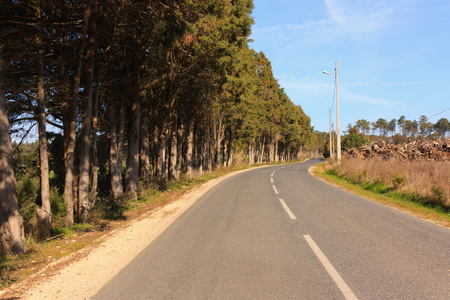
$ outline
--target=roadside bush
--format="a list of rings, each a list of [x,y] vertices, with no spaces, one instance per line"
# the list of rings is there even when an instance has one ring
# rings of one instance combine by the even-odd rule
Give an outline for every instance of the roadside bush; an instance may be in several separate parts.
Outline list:
[[[336,168],[335,167],[331,167],[333,168],[330,168],[326,170],[326,174],[335,176],[339,176],[339,175]]]
[[[436,202],[443,202],[444,200],[444,195],[445,191],[444,188],[437,186],[432,186],[431,190],[436,198]]]
[[[91,218],[94,220],[116,220],[124,218],[124,214],[128,208],[128,203],[125,198],[119,199],[115,199],[111,196],[107,197],[98,198],[94,207],[91,214]]]
[[[37,232],[37,221],[38,223],[37,208],[38,210],[37,200],[40,188],[40,182],[39,178],[29,173],[25,173],[18,178],[16,183],[16,187],[18,202],[19,211],[24,221],[24,230],[27,237],[36,236]]]
[[[50,201],[51,205],[52,221],[52,226],[64,226],[66,213],[64,201],[63,196],[59,191],[59,189],[55,186],[51,186],[50,189]]]
[[[369,144],[370,142],[369,138],[364,135],[357,133],[351,133],[349,134],[343,138],[342,147],[345,151],[346,150],[353,148],[358,148],[365,144]]]
[[[405,183],[406,183],[406,178],[399,172],[397,172],[393,174],[392,184],[393,182],[394,189],[397,189]]]

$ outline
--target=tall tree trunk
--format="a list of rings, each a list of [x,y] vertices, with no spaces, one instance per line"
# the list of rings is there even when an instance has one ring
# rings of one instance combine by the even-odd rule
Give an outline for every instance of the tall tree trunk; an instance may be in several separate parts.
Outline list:
[[[70,102],[71,93],[70,95],[71,88],[69,75],[68,70],[68,66],[67,59],[66,55],[68,47],[68,37],[63,34],[59,37],[58,50],[56,53],[57,57],[57,62],[59,70],[60,78],[58,82],[58,88],[61,92],[62,106],[63,134],[64,158],[64,163],[66,163],[66,157],[68,150],[68,140],[70,124],[69,120],[70,110]]]
[[[87,30],[91,13],[91,1],[88,1],[85,10],[85,15],[84,15],[80,38],[80,42],[77,50],[75,70],[72,87],[72,95],[70,101],[67,105],[67,110],[68,116],[65,120],[68,122],[67,131],[64,138],[68,140],[64,143],[67,145],[65,156],[65,164],[66,170],[65,179],[64,198],[66,209],[66,226],[70,227],[74,225],[74,205],[76,201],[73,188],[74,182],[74,175],[75,171],[74,167],[76,132],[76,124],[77,108],[79,99],[78,99],[82,65]]]
[[[207,133],[207,138],[205,142],[206,142],[205,147],[207,149],[206,154],[206,165],[207,171],[212,171],[214,154],[213,153],[213,147],[212,143],[213,137],[211,137],[211,133],[210,130],[208,135]]]
[[[265,138],[264,136],[261,143],[260,152],[260,157],[258,159],[258,163],[261,164],[262,164],[264,158],[265,152]]]
[[[223,160],[223,166],[226,167],[228,166],[228,159],[227,155],[228,151],[227,146],[228,148],[227,141],[225,134],[226,135],[224,132],[224,139],[223,148],[222,148],[223,150],[221,156],[222,154]]]
[[[158,143],[159,131],[158,126],[155,126],[153,131],[152,146],[152,178],[156,178],[157,177],[158,161]]]
[[[176,174],[175,178],[176,180],[180,180],[181,179],[182,159],[182,152],[183,146],[182,148],[183,142],[183,135],[184,125],[181,119],[178,120],[177,137],[177,157]]]
[[[233,161],[233,146],[234,132],[233,127],[234,126],[230,125],[230,132],[228,144],[228,159],[227,166],[232,166],[234,162]]]
[[[176,174],[177,154],[177,133],[178,125],[177,123],[178,119],[177,114],[174,114],[173,119],[173,121],[171,129],[170,144],[169,153],[170,153],[169,160],[169,164],[170,168],[169,169],[169,178],[172,179],[176,179]]]
[[[76,115],[76,105],[69,103],[68,112],[67,110],[68,115],[66,119],[68,123],[68,126],[65,126],[65,133],[64,133],[66,149],[65,150],[65,178],[64,195],[64,199],[66,210],[66,217],[65,222],[66,226],[70,227],[74,225],[74,203],[75,199],[73,191],[74,171],[74,155],[76,134],[75,129],[76,123],[75,125],[76,119],[71,115],[73,115],[72,111],[74,110]]]
[[[249,157],[249,164],[250,166],[254,164],[254,147],[249,144],[249,153],[248,151],[249,155],[248,153]]]
[[[161,133],[160,133],[158,154],[157,175],[157,179],[160,184],[164,182],[165,176],[166,156],[166,149],[167,137],[166,133],[167,129],[165,128],[166,124],[162,124]]]
[[[142,116],[140,138],[141,136],[140,153],[140,166],[139,164],[140,172],[140,177],[142,181],[146,184],[150,183],[150,152],[149,129],[149,119],[148,112]]]
[[[127,158],[125,178],[125,194],[130,195],[133,199],[137,199],[138,186],[139,174],[139,142],[140,116],[139,109],[140,111],[139,96],[134,95],[134,97],[130,114],[128,130],[128,145]]]
[[[134,40],[134,45],[132,69],[132,78],[131,109],[129,115],[127,161],[125,179],[125,193],[135,199],[137,199],[138,192],[139,170],[139,147],[140,115],[140,69],[139,44],[137,40]]]
[[[219,168],[220,166],[220,155],[221,145],[223,138],[224,133],[223,132],[223,128],[222,123],[223,119],[222,115],[220,115],[219,122],[217,126],[216,132],[215,151],[215,168]]]
[[[166,146],[164,150],[165,154],[164,170],[164,174],[163,177],[168,180],[169,179],[169,175],[170,157],[170,146],[169,148],[170,142],[170,133],[169,129],[167,129],[166,138]]]
[[[83,103],[82,120],[81,137],[81,147],[79,163],[79,199],[80,205],[79,218],[82,223],[87,223],[90,218],[90,214],[93,204],[93,199],[90,199],[89,194],[89,180],[91,139],[92,115],[92,103],[94,79],[95,53],[96,45],[96,0],[92,5],[92,13],[89,21],[88,38],[88,45],[86,55],[87,60],[86,67],[86,84],[85,89],[86,93]]]
[[[47,149],[46,120],[44,82],[44,56],[43,51],[42,30],[40,5],[38,3],[36,7],[37,25],[37,29],[38,29],[36,38],[37,54],[37,83],[38,105],[38,121],[39,143],[40,178],[41,194],[41,199],[42,205],[38,210],[39,236],[43,239],[49,237],[51,224],[51,214],[49,178],[48,149]]]
[[[119,115],[120,116],[116,117],[119,122],[118,126],[117,137],[118,163],[120,174],[121,186],[123,186],[122,173],[122,172],[124,165],[124,157],[123,159],[124,154],[124,150],[125,128],[125,105],[123,101],[121,101],[119,105]]]
[[[275,162],[279,162],[278,147],[278,142],[275,142],[274,151],[275,158]]]
[[[90,199],[94,200],[93,205],[94,205],[97,194],[98,182],[98,172],[99,168],[98,163],[98,148],[97,141],[98,119],[99,93],[99,89],[100,85],[97,78],[96,90],[95,94],[93,111],[92,130],[92,163],[91,178],[91,182]]]
[[[201,135],[199,142],[197,153],[198,159],[198,168],[199,174],[202,174],[204,170],[205,161],[206,157],[206,150],[207,152],[206,146],[205,148],[206,143],[205,141],[206,137],[205,135]],[[197,134],[200,129],[198,127],[197,129]]]
[[[119,139],[117,132],[118,128],[116,112],[116,104],[111,102],[109,106],[110,136],[110,173],[111,191],[114,199],[116,200],[121,198],[123,193],[122,178],[122,164],[120,152],[121,152],[118,139]],[[120,117],[119,120],[120,123]]]
[[[272,139],[272,141],[269,145],[269,155],[268,162],[271,163],[274,159],[274,142]]]
[[[78,174],[79,166],[79,157],[80,156],[76,155],[74,156],[73,179],[72,183],[73,181],[72,189],[74,197],[74,216],[76,217],[75,222],[80,222],[79,218],[81,209],[81,204],[78,197],[78,190],[79,172]],[[75,148],[79,148],[79,140],[77,140]]]
[[[195,139],[195,130],[193,136],[194,137],[193,142],[192,167],[193,169],[197,169],[199,168],[199,164],[200,158],[198,153],[200,149],[199,138]],[[200,141],[201,143],[201,140]]]
[[[187,169],[187,174],[189,178],[192,178],[193,172],[193,161],[194,155],[193,157],[194,141],[194,128],[195,122],[193,117],[190,121],[188,131],[189,129],[189,133],[187,143],[186,163]]]
[[[0,55],[0,233],[1,253],[12,253],[20,255],[26,251],[26,247],[23,224],[23,220],[19,212],[13,167],[12,162],[12,152],[10,135],[9,130],[9,122],[6,109],[6,89],[3,80],[3,73],[6,67],[6,63]]]

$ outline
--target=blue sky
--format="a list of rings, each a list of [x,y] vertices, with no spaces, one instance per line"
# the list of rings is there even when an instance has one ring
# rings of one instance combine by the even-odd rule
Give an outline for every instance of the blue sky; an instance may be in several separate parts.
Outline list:
[[[274,75],[294,103],[302,106],[317,131],[328,131],[329,122],[328,109],[332,106],[334,91],[334,76],[324,75],[321,71],[328,71],[334,75],[335,61],[338,61],[339,94],[341,131],[345,131],[349,123],[354,124],[359,118],[375,122],[379,117],[389,121],[404,114],[407,120],[418,120],[421,115],[426,115],[433,124],[442,117],[450,119],[450,110],[435,116],[439,112],[450,109],[450,1],[444,0],[254,0],[253,16],[255,21],[250,38],[255,40],[249,45],[257,51],[263,51],[272,63]],[[333,108],[333,122],[336,126],[336,104]]]

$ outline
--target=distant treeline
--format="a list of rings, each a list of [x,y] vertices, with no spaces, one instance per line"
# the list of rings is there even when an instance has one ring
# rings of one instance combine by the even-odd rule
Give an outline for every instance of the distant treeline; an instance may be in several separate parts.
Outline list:
[[[397,119],[393,119],[388,122],[385,118],[380,118],[376,121],[372,122],[362,119],[355,122],[354,127],[362,134],[370,134],[371,130],[373,135],[376,133],[380,136],[392,136],[398,133],[403,136],[414,138],[419,135],[423,137],[430,137],[434,136],[437,138],[445,138],[446,133],[450,131],[450,124],[447,118],[440,118],[436,123],[432,124],[424,114],[417,120],[407,120],[404,115]],[[348,128],[352,127],[350,123]]]

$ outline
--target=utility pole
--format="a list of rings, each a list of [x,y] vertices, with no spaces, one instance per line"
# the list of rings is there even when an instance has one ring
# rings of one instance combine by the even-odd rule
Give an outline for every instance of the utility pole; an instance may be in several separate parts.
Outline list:
[[[338,64],[336,60],[335,74],[336,94],[336,103],[337,109],[336,107],[337,121],[337,161],[339,165],[341,158],[341,150],[340,131],[340,127],[339,108],[339,100],[338,81]],[[328,75],[330,75],[330,73],[326,71],[321,72]],[[331,109],[330,111],[330,124],[331,122]],[[331,142],[330,141],[330,145],[331,146]],[[331,148],[330,146],[330,150],[331,150]]]
[[[329,108],[329,140],[330,148],[329,146],[330,152],[330,160],[332,157],[332,143],[331,128],[331,108]]]
[[[339,165],[341,158],[341,150],[340,131],[340,127],[339,108],[339,101],[338,82],[338,64],[336,60],[335,76],[336,84],[336,99],[337,123],[337,161]]]

